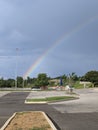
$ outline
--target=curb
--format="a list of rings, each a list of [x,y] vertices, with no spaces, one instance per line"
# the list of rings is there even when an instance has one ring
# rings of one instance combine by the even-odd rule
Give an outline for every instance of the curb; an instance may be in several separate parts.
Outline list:
[[[50,125],[53,130],[57,130],[53,123],[52,122],[44,112],[42,112],[44,116]]]
[[[0,130],[4,130],[10,122],[14,117],[16,114],[15,112],[5,123],[1,128]]]
[[[40,111],[22,111],[25,112],[41,112],[42,113],[49,124],[51,126],[52,130],[57,130],[57,129],[54,125],[53,123],[45,113],[46,112]],[[0,130],[5,130],[5,129],[15,116],[17,113],[21,113],[22,112],[17,112],[13,114],[5,123],[1,128]]]
[[[40,102],[29,102],[25,101],[25,104],[47,104],[47,102],[46,101]]]

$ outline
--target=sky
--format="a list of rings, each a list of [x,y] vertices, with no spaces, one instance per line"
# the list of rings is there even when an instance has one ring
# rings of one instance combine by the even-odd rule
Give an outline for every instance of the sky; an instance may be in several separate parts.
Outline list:
[[[80,76],[84,75],[87,72],[91,70],[98,70],[98,12],[98,0],[0,0],[0,77],[9,78],[16,78],[17,76],[21,76],[24,78],[31,77],[31,78],[35,77],[40,73],[46,73],[48,76],[53,77],[59,76],[65,74],[67,75],[73,72]]]

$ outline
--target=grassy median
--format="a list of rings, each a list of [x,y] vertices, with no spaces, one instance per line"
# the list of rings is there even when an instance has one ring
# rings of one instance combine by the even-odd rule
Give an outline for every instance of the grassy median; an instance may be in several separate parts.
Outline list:
[[[78,98],[71,96],[57,96],[53,97],[40,98],[32,99],[34,98],[30,99],[26,99],[26,102],[49,102],[60,101],[64,100],[64,101],[76,99]]]

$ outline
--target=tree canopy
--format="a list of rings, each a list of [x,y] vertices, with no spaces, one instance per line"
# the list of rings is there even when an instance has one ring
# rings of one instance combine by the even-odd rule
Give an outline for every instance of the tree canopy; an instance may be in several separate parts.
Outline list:
[[[94,70],[87,72],[83,77],[84,80],[87,81],[91,82],[95,85],[98,85],[98,71],[92,71]]]
[[[38,73],[37,81],[36,79],[35,86],[41,87],[45,87],[44,88],[49,84],[47,75],[44,73],[40,73],[39,75]]]
[[[76,82],[81,80],[82,81],[88,81],[93,83],[95,85],[93,86],[98,86],[98,71],[95,70],[87,72],[84,76],[80,77],[77,76],[74,72],[69,74],[70,75],[65,75],[65,74],[54,78],[48,77],[46,73],[39,73],[37,77],[35,78],[33,78],[27,77],[27,79],[23,79],[23,77],[19,76],[15,79],[6,79],[6,80],[2,77],[0,80],[0,86],[1,88],[8,87],[15,87],[15,81],[17,81],[17,88],[22,87],[36,87],[34,86],[40,87],[44,89],[46,89],[48,85],[49,86],[54,86],[61,85],[66,86],[68,83],[71,87],[72,85],[73,87]],[[63,82],[60,82],[61,81]]]

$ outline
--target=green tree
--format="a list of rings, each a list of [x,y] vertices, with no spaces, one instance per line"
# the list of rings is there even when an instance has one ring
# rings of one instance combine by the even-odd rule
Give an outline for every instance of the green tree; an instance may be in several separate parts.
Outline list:
[[[49,84],[47,74],[43,73],[39,73],[41,74],[38,74],[37,81],[36,79],[35,86],[36,86],[40,87],[44,89],[46,89],[48,84]]]
[[[0,81],[0,87],[6,87],[5,84],[5,82],[3,78],[1,78]]]
[[[69,75],[67,78],[67,81],[70,86],[74,86],[75,83],[78,79],[79,81],[79,79],[75,73],[73,72],[70,74]]]
[[[32,83],[32,79],[29,77],[27,77],[27,83],[30,84]]]
[[[6,87],[14,87],[15,85],[15,80],[13,79],[9,79],[7,80],[6,81]]]
[[[64,74],[62,77],[63,86],[64,85],[68,84],[67,83],[67,76]]]
[[[17,87],[23,87],[23,78],[19,76],[17,78]]]
[[[84,75],[83,79],[86,81],[92,82],[94,85],[95,87],[97,85],[98,87],[98,71],[94,71],[96,70],[92,71],[94,70],[88,72]]]

